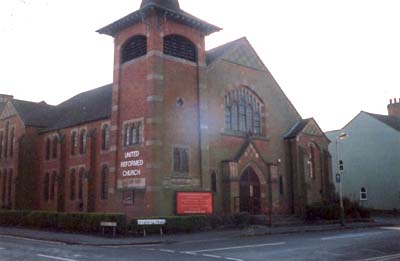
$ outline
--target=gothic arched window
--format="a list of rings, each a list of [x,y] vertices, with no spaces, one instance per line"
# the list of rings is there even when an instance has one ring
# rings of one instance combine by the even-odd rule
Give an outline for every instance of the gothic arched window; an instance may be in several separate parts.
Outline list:
[[[81,154],[85,154],[87,149],[87,133],[85,129],[81,131],[80,142],[80,152]]]
[[[75,130],[72,134],[71,139],[71,155],[76,155],[77,151],[78,143],[78,136],[76,131]]]
[[[191,42],[191,41],[184,37],[179,35],[169,35],[164,37],[164,54],[176,57],[194,62],[198,61],[197,60],[197,53],[195,44]]]
[[[76,190],[76,182],[75,169],[72,169],[70,175],[70,200],[75,200]]]
[[[48,173],[45,174],[44,185],[44,200],[47,201],[49,200],[49,195],[50,187],[49,189],[50,183],[50,174]]]
[[[101,181],[101,199],[107,199],[108,197],[108,192],[109,174],[109,170],[107,166],[104,166],[102,170]]]
[[[121,63],[124,63],[147,54],[147,40],[146,36],[140,35],[136,35],[131,38],[125,42],[122,48],[121,53]]]
[[[46,141],[46,149],[45,154],[46,160],[49,160],[50,158],[51,145],[51,141],[50,138],[47,138]]]
[[[225,97],[225,129],[233,131],[248,132],[255,134],[261,134],[262,131],[261,126],[261,109],[262,103],[252,92],[245,88],[242,88],[230,91]]]
[[[57,158],[58,150],[58,139],[56,135],[53,139],[52,144],[52,158],[55,159]]]
[[[110,137],[110,128],[108,124],[107,124],[103,126],[102,133],[102,149],[105,150],[109,149]]]

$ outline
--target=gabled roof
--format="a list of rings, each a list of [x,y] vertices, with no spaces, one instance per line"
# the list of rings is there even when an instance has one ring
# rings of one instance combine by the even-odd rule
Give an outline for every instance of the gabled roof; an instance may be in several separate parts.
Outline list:
[[[50,123],[51,119],[50,115],[54,107],[43,102],[37,103],[26,101],[14,99],[10,101],[21,119],[25,125],[29,126],[42,127],[46,127]]]
[[[1,113],[5,107],[6,105],[6,103],[4,103],[0,102],[0,115]]]
[[[77,95],[66,101],[58,105],[51,114],[51,122],[46,131],[55,130],[78,125],[83,123],[95,121],[112,117],[111,116],[112,98],[112,83]]]
[[[163,1],[144,1],[146,2],[142,7],[142,8],[112,23],[96,31],[99,33],[109,35],[114,37],[117,33],[137,23],[142,21],[144,16],[146,16],[150,11],[154,10],[162,12],[165,16],[176,21],[180,23],[185,24],[198,29],[202,31],[207,35],[221,30],[221,28],[204,21],[184,11],[172,3],[170,4],[162,4]]]
[[[376,114],[365,112],[363,112],[370,116],[387,125],[396,130],[400,132],[400,117],[398,116],[392,116]]]
[[[262,71],[267,71],[266,67],[258,55],[249,42],[245,36],[241,38],[236,40],[215,48],[207,51],[206,58],[207,64],[208,66],[219,60],[224,60],[236,64],[248,67],[254,69]]]
[[[284,135],[284,138],[287,139],[291,139],[297,137],[297,136],[304,128],[309,122],[312,119],[303,119],[296,122],[296,123],[288,132],[288,133]]]
[[[287,134],[284,135],[284,139],[292,139],[297,137],[300,133],[304,133],[310,135],[318,135],[324,136],[329,142],[330,140],[322,130],[317,123],[314,118],[310,118],[308,119],[304,119],[300,120],[289,130]]]

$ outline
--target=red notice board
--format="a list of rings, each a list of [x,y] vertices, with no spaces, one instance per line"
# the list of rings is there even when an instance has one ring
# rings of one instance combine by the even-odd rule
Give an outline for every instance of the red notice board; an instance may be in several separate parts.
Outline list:
[[[212,192],[176,192],[177,214],[179,215],[183,215],[204,214],[213,214],[213,197]]]

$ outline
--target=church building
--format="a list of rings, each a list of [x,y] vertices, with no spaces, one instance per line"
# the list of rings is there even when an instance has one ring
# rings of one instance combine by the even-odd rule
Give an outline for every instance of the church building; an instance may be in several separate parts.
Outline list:
[[[138,10],[96,31],[114,38],[114,60],[112,84],[82,93],[56,106],[19,100],[9,95],[0,95],[0,208],[44,210],[66,212],[125,212],[129,217],[162,216],[181,214],[225,214],[243,212],[254,214],[289,214],[302,215],[306,205],[331,199],[332,193],[331,157],[328,151],[329,140],[313,118],[303,120],[245,37],[207,51],[205,47],[205,37],[222,29],[199,19],[181,9],[178,0],[143,0]]]

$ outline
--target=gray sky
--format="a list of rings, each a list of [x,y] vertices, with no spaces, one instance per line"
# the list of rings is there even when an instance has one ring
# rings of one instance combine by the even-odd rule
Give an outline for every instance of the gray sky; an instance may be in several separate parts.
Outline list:
[[[198,17],[223,28],[222,32],[213,34],[206,39],[206,45],[209,49],[241,37],[246,36],[303,118],[314,117],[325,131],[341,128],[361,110],[387,115],[386,107],[390,98],[400,97],[400,0],[236,0],[180,0],[181,8]],[[51,104],[57,104],[77,94],[112,82],[113,42],[112,37],[96,34],[96,30],[139,8],[141,0],[0,0],[0,7],[0,93],[13,94],[15,98],[34,101],[45,101]]]

